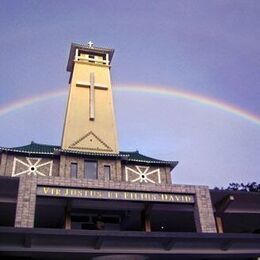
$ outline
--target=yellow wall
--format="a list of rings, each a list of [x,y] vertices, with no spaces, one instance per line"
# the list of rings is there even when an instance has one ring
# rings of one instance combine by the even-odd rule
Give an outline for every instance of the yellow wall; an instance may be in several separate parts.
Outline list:
[[[75,61],[70,88],[69,98],[68,99],[67,110],[64,127],[64,131],[62,141],[62,148],[67,149],[92,152],[113,153],[118,153],[117,137],[112,95],[110,75],[110,67],[99,63],[93,63],[86,61]],[[76,82],[90,82],[90,73],[94,73],[95,77],[95,84],[108,87],[108,90],[95,89],[95,118],[92,122],[89,117],[89,99],[90,87],[82,87],[76,86]]]

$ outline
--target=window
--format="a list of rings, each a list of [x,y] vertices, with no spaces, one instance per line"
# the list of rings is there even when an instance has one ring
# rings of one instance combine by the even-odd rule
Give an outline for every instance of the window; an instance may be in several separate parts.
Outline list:
[[[89,55],[89,60],[87,61],[94,63],[95,62],[94,59],[95,61],[95,56],[93,55]]]
[[[106,64],[106,55],[104,55],[103,57],[102,55],[103,63],[104,64]]]
[[[71,163],[70,173],[70,177],[73,178],[77,178],[77,163]]]
[[[104,167],[104,171],[105,181],[111,180],[111,169],[110,165],[105,165]]]
[[[88,179],[97,179],[97,162],[93,161],[85,161],[84,173],[84,177]]]

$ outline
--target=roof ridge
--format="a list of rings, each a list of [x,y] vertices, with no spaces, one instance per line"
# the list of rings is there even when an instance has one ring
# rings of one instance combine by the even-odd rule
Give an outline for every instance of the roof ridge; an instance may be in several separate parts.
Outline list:
[[[50,147],[61,147],[59,145],[55,145],[47,144],[37,143],[33,141],[30,141],[32,142],[26,145],[11,147],[12,148],[20,148],[32,145],[49,146]]]
[[[134,151],[120,151],[120,153],[136,153],[140,154],[138,150]]]

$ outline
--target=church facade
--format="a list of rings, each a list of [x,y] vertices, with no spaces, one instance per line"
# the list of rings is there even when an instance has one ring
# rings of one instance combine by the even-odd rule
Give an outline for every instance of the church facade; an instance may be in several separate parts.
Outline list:
[[[168,259],[186,257],[197,259],[207,258],[212,259],[218,256],[234,259],[234,257],[260,257],[260,196],[255,193],[250,194],[211,190],[206,186],[184,185],[173,184],[171,175],[178,162],[161,160],[149,157],[138,152],[119,151],[114,113],[110,72],[112,58],[114,53],[113,49],[94,47],[91,41],[88,45],[72,44],[68,61],[67,70],[70,74],[68,99],[61,146],[33,143],[23,146],[9,148],[1,147],[0,154],[0,254],[7,259],[48,259],[61,258],[70,259],[74,257],[80,259]]]

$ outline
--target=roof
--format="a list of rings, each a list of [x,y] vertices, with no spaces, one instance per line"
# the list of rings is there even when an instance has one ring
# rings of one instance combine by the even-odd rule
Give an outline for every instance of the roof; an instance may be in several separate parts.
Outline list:
[[[142,154],[137,151],[132,152],[122,151],[117,154],[113,154],[109,153],[106,154],[102,153],[84,152],[80,151],[68,150],[61,149],[61,147],[56,145],[39,144],[32,141],[30,144],[22,146],[9,148],[4,147],[0,147],[0,151],[7,151],[19,153],[35,154],[48,155],[56,155],[60,153],[74,154],[81,155],[86,155],[95,157],[97,156],[110,157],[119,158],[123,161],[130,162],[134,162],[152,164],[159,164],[168,165],[173,168],[179,163],[176,161],[167,161],[161,160],[146,156]]]
[[[157,159],[150,157],[144,155],[139,153],[139,151],[131,152],[122,151],[121,150],[120,155],[125,156],[127,161],[132,161],[139,162],[150,163],[167,164],[173,164],[175,168],[175,166],[179,163],[178,162],[174,161],[166,161]]]
[[[39,144],[32,141],[30,144],[22,146],[9,148],[4,147],[0,147],[0,150],[8,151],[25,153],[40,154],[54,154],[55,150],[60,148],[60,146],[51,145],[43,144]]]
[[[230,233],[225,233],[221,234],[217,233],[185,232],[157,232],[129,231],[107,230],[92,230],[45,228],[26,228],[8,227],[0,226],[0,240],[6,242],[0,244],[2,259],[8,259],[9,255],[22,259],[24,255],[31,257],[38,255],[43,259],[55,259],[58,255],[63,257],[60,259],[88,259],[93,256],[119,254],[124,255],[126,259],[130,259],[126,256],[137,254],[145,256],[143,259],[192,259],[257,259],[260,253],[260,234]]]
[[[210,193],[212,204],[215,209],[222,203],[231,196],[233,197],[233,200],[229,203],[225,209],[225,213],[250,213],[259,214],[260,212],[260,193],[258,192],[237,191],[229,190],[218,190],[212,189],[214,190],[210,190]]]
[[[96,46],[92,47],[90,47],[87,45],[80,44],[74,43],[72,43],[71,46],[70,51],[69,58],[67,66],[67,71],[71,72],[73,67],[73,62],[75,54],[76,49],[77,49],[81,50],[86,51],[91,54],[104,54],[108,53],[109,55],[109,61],[111,62],[114,53],[114,49],[97,47]]]

